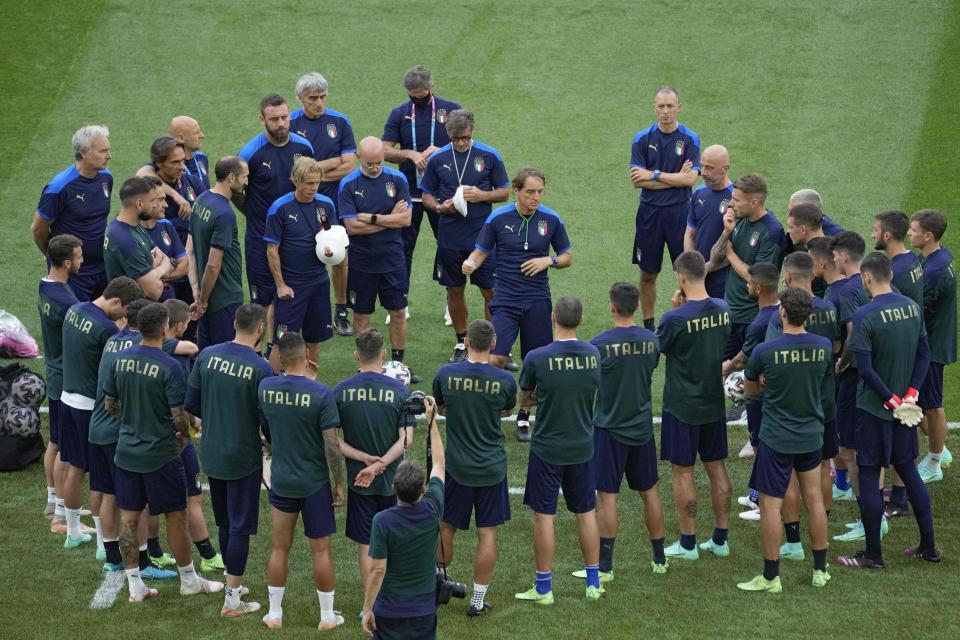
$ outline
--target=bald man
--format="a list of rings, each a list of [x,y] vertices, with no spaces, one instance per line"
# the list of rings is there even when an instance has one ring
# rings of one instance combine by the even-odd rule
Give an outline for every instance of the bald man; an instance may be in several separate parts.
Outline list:
[[[403,361],[407,329],[405,314],[409,284],[402,233],[411,223],[412,207],[409,184],[405,176],[397,170],[384,166],[384,148],[381,139],[371,136],[361,140],[358,149],[360,167],[347,174],[340,183],[338,195],[338,216],[351,238],[350,251],[350,265],[347,284],[349,305],[354,311],[354,333],[358,334],[368,327],[377,301],[390,313],[390,334],[393,360]],[[419,377],[412,376],[411,382],[419,382]]]
[[[209,177],[209,161],[207,155],[200,150],[205,137],[198,123],[194,118],[187,116],[177,116],[172,119],[169,126],[169,134],[182,143],[185,153],[185,173],[198,178],[206,191],[211,188]]]
[[[728,175],[730,167],[729,155],[727,149],[720,145],[710,145],[701,154],[701,175],[703,184],[695,189],[692,195],[684,240],[684,251],[699,251],[708,262],[710,250],[719,238],[723,230],[723,215],[732,196],[733,184]],[[705,283],[708,295],[715,298],[723,298],[729,265],[708,272]]]

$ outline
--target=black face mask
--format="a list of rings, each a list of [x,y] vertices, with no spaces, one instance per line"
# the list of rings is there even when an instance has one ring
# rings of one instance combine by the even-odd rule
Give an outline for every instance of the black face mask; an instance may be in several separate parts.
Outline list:
[[[432,93],[429,93],[422,97],[409,96],[411,101],[415,106],[420,107],[424,107],[429,104],[432,98]]]

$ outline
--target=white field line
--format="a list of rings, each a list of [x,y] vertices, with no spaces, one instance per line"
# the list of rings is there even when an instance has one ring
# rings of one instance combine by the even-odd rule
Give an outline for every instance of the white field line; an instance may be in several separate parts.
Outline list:
[[[125,576],[124,572],[111,572],[105,574],[103,580],[98,589],[95,593],[89,605],[90,609],[106,609],[112,606],[116,598],[125,585]]]

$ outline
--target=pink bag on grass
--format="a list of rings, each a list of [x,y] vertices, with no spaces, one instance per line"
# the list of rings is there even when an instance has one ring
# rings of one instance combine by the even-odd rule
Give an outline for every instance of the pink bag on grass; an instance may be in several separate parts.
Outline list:
[[[0,309],[0,358],[36,358],[39,354],[37,342],[29,333],[24,325],[13,315]]]

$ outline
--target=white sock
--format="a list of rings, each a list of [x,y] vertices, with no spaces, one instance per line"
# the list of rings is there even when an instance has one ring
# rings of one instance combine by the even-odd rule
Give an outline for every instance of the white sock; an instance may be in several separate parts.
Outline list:
[[[473,587],[473,593],[471,599],[471,606],[478,610],[483,608],[485,595],[490,585],[482,585],[474,582]]]
[[[277,619],[281,619],[283,614],[282,607],[282,602],[284,595],[285,587],[278,587],[268,586],[269,604],[269,608],[268,617]]]
[[[79,509],[64,508],[67,527],[67,535],[73,539],[77,539],[81,537]]]
[[[233,588],[234,587],[224,586],[225,602],[225,608],[238,609],[241,603],[240,598],[241,588],[240,586]]]
[[[56,504],[56,495],[55,488],[51,486],[47,486],[47,504]]]
[[[65,517],[65,509],[64,502],[62,498],[55,498],[55,520],[63,521]]]
[[[193,586],[200,579],[195,570],[193,563],[192,562],[187,565],[182,567],[178,565],[177,569],[180,576],[181,584],[189,586]]]
[[[927,456],[927,466],[931,471],[936,472],[940,471],[942,455],[942,453],[937,453],[929,452]]]
[[[138,567],[133,569],[125,569],[125,573],[127,578],[129,591],[131,595],[138,598],[142,598],[147,593],[147,588],[140,576]]]
[[[93,516],[93,520],[96,531],[97,545],[98,550],[104,550],[103,539],[103,533],[101,521],[101,518],[97,516]]]
[[[323,621],[327,618],[332,618],[334,615],[333,609],[334,605],[335,591],[325,592],[318,590],[317,591],[321,613],[321,621]]]

